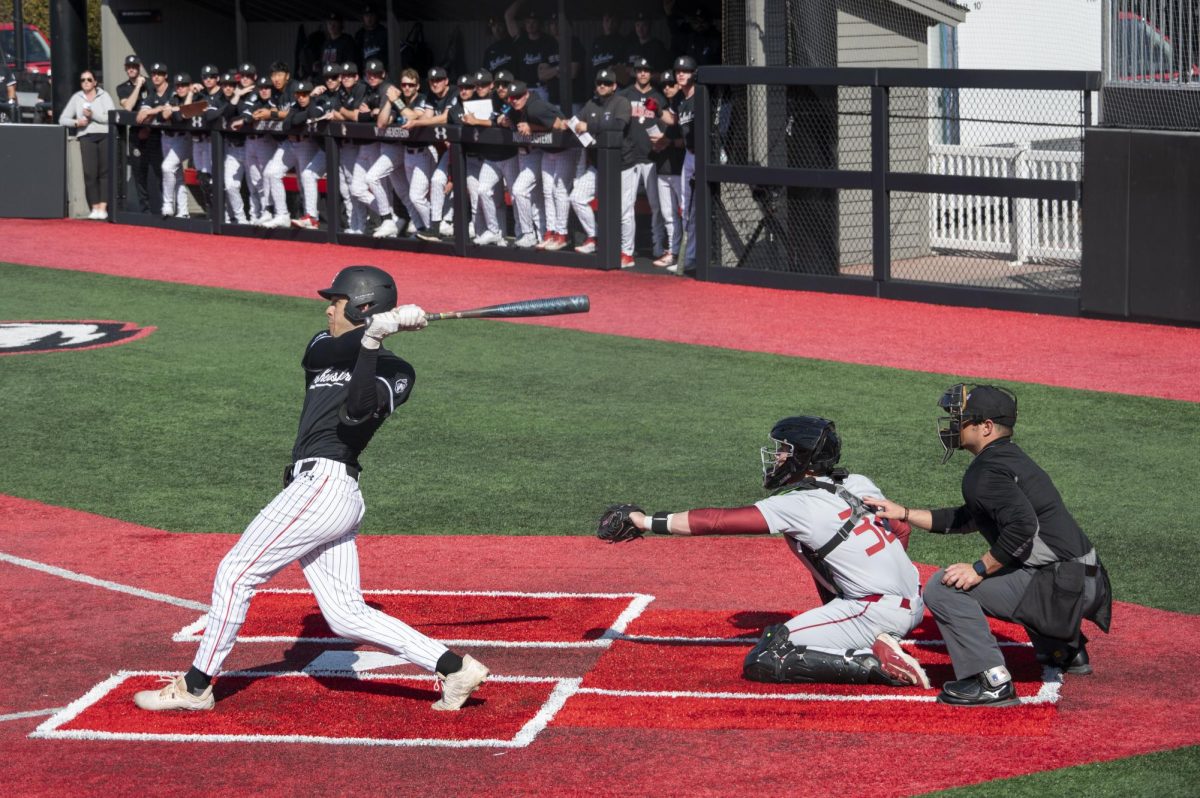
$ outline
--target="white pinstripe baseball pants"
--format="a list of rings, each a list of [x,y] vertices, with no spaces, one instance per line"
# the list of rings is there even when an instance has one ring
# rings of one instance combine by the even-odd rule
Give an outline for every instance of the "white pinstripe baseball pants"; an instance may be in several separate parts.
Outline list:
[[[176,215],[183,218],[189,216],[186,186],[183,173],[183,164],[191,155],[191,140],[189,135],[174,135],[162,134],[161,143],[163,159],[162,164],[162,214],[166,216]]]
[[[694,185],[695,165],[695,156],[693,151],[686,151],[681,173],[681,189],[683,196],[681,207],[682,218],[686,239],[682,262],[684,266],[689,268],[694,267],[696,258]]]
[[[450,180],[449,175],[449,151],[448,149],[441,154],[430,180],[431,225],[435,225],[442,221],[453,222],[454,215],[453,190],[447,194],[445,187]]]
[[[266,182],[267,190],[271,197],[275,215],[281,217],[290,216],[287,200],[287,195],[283,180],[289,171],[296,170],[298,165],[296,149],[297,143],[290,140],[285,140],[280,142],[270,160],[263,168],[263,178]]]
[[[246,153],[244,141],[230,137],[225,140],[224,165],[224,188],[226,195],[226,211],[228,220],[237,224],[246,224],[245,207],[241,191]]]
[[[595,238],[596,232],[595,213],[591,207],[591,203],[596,197],[596,167],[587,164],[585,151],[580,149],[579,159],[572,189],[570,195],[570,202],[573,209],[587,238]]]
[[[300,474],[259,513],[218,567],[205,632],[192,665],[210,676],[218,674],[236,639],[247,613],[254,590],[292,562],[299,561],[322,612],[334,635],[386,649],[431,672],[447,648],[404,623],[365,604],[362,597],[356,539],[365,508],[358,483],[346,474],[344,464],[318,457],[312,470]]]
[[[665,247],[665,229],[659,205],[657,173],[654,163],[643,163],[634,165],[622,171],[622,251],[628,254],[633,254],[636,230],[634,211],[639,190],[644,190],[651,212],[654,253],[656,257],[661,255]]]
[[[574,181],[578,157],[572,149],[558,152],[544,150],[542,160],[542,175],[545,212],[545,227],[548,232],[566,234],[568,227],[570,207],[570,194]]]
[[[540,240],[546,229],[542,215],[543,205],[543,151],[531,148],[529,152],[519,152],[517,160],[517,176],[509,188],[511,194],[516,220],[516,233],[518,237],[533,234]]]
[[[269,136],[259,135],[258,137],[247,136],[245,148],[245,167],[251,214],[252,219],[256,219],[269,212],[270,198],[263,172],[266,166],[271,160],[276,150],[277,142]]]
[[[659,174],[657,178],[658,197],[660,208],[660,214],[664,220],[666,239],[666,251],[678,256],[683,232],[683,226],[680,208],[682,200],[680,176]]]
[[[436,167],[434,153],[429,146],[414,151],[411,147],[405,147],[403,170],[406,178],[407,200],[406,205],[410,212],[410,220],[416,223],[419,228],[426,228],[430,227],[431,209],[430,187],[432,175]]]
[[[304,211],[303,215],[319,219],[319,180],[326,175],[326,156],[323,144],[309,139],[303,139],[293,144],[293,151],[296,162],[296,169],[299,174]]]

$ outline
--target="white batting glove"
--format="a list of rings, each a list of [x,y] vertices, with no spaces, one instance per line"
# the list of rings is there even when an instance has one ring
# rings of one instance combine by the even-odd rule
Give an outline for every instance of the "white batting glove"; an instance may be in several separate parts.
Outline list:
[[[396,310],[375,314],[369,317],[362,341],[362,347],[370,349],[379,349],[382,339],[398,332],[400,328]]]
[[[402,305],[390,313],[396,314],[398,329],[402,331],[416,331],[425,328],[428,324],[428,320],[425,312],[419,305]]]

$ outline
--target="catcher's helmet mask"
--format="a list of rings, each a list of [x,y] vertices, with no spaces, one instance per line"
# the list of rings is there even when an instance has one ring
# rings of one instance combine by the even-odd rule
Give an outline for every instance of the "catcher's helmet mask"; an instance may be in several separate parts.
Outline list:
[[[841,445],[834,421],[817,416],[796,416],[782,419],[773,426],[769,438],[770,443],[760,449],[764,489],[773,490],[802,480],[810,472],[818,476],[831,474],[840,458]]]
[[[355,324],[364,324],[369,316],[392,310],[397,306],[397,291],[394,279],[386,272],[376,267],[365,265],[345,267],[337,273],[330,286],[317,292],[322,297],[330,300],[344,296],[348,300],[343,313],[348,320]]]
[[[961,431],[964,426],[991,419],[1011,427],[1015,425],[1017,402],[1015,395],[1003,387],[958,383],[948,388],[942,395],[938,403],[945,415],[938,417],[937,424],[939,439],[944,449],[941,463],[945,464],[961,447]],[[979,395],[982,400],[985,394],[988,401],[973,403],[969,400],[978,389],[983,389]],[[1011,400],[1011,414],[1006,404]],[[988,409],[979,410],[981,405]],[[1004,413],[998,416],[997,411]]]

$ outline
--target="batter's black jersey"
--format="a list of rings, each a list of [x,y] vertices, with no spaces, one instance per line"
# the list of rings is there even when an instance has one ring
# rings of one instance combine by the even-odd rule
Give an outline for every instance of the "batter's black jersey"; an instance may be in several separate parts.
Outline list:
[[[664,126],[658,121],[666,102],[665,97],[652,87],[646,94],[639,91],[634,84],[617,93],[629,100],[631,108],[631,122],[627,133],[633,147],[633,163],[641,164],[650,163],[652,159],[650,131],[656,128],[661,135]]]
[[[964,474],[962,485],[964,504],[956,508],[945,508],[933,511],[931,532],[969,532],[977,529],[989,543],[992,556],[1003,564],[1017,563],[1034,567],[1081,557],[1091,551],[1092,544],[1070,513],[1047,473],[1041,468],[1009,438],[1002,438],[985,447],[974,459]]]
[[[363,327],[335,337],[323,331],[315,335],[309,343],[301,363],[304,370],[306,391],[296,439],[292,454],[293,461],[314,457],[322,457],[359,467],[358,458],[376,431],[396,408],[409,398],[415,379],[415,372],[411,365],[386,349],[379,350],[376,372],[377,395],[380,399],[379,410],[361,421],[348,418],[344,410],[349,385],[361,345]]]

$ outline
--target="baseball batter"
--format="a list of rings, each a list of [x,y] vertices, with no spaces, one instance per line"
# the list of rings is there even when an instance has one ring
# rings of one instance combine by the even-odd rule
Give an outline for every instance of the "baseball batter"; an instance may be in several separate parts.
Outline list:
[[[930,687],[928,679],[918,662],[899,647],[899,640],[918,625],[924,615],[918,573],[906,554],[908,525],[881,521],[860,498],[877,495],[878,487],[867,477],[835,467],[840,458],[841,443],[833,421],[812,415],[782,418],[771,430],[769,445],[761,449],[764,487],[776,493],[749,506],[648,515],[629,505],[611,509],[605,520],[619,510],[637,530],[680,535],[779,534],[810,572],[825,603],[782,624],[769,627],[744,660],[743,677],[762,682],[822,682]]]
[[[427,325],[425,312],[415,304],[398,307],[395,281],[386,273],[372,266],[350,266],[338,272],[330,286],[317,292],[330,301],[326,309],[327,329],[312,337],[302,359],[306,388],[298,432],[282,490],[254,519],[217,569],[204,636],[189,670],[160,689],[135,693],[135,705],[146,710],[209,710],[215,706],[212,682],[233,646],[255,589],[292,562],[298,562],[334,635],[384,648],[437,675],[443,697],[431,706],[437,710],[458,710],[490,672],[470,655],[460,656],[402,622],[367,605],[362,598],[356,538],[365,510],[359,486],[359,457],[377,430],[411,394],[415,376],[412,366],[382,346],[383,339],[400,331],[418,331]]]

